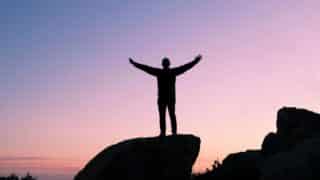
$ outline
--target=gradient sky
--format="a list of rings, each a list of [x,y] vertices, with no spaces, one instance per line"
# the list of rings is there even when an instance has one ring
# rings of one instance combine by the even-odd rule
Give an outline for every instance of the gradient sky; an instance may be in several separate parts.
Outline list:
[[[203,60],[193,69],[177,79],[177,108],[178,132],[187,134],[191,133],[201,137],[202,143],[200,155],[194,169],[199,172],[210,166],[215,159],[222,159],[229,153],[259,148],[264,136],[271,131],[275,131],[276,110],[283,106],[297,106],[319,111],[320,83],[319,61],[320,53],[320,2],[316,0],[273,0],[259,1],[246,0],[170,1],[127,1],[59,0],[53,1],[31,0],[26,1],[14,0],[3,0],[0,5],[0,156],[0,175],[5,175],[11,172],[24,173],[29,171],[43,179],[50,180],[70,179],[93,156],[107,146],[125,139],[137,137],[158,135],[159,131],[156,97],[156,80],[131,66],[128,62],[128,56],[139,62],[159,67],[163,56],[169,56],[173,67],[190,61],[199,53],[203,55]]]

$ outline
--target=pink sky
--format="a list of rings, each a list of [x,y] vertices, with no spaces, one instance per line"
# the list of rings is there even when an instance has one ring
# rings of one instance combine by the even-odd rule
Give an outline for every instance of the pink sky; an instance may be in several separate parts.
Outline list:
[[[0,142],[3,146],[0,150],[0,173],[18,172],[22,173],[29,171],[38,174],[75,174],[84,164],[105,147],[123,140],[143,136],[156,136],[159,132],[156,99],[156,80],[130,66],[126,58],[131,57],[139,62],[159,67],[162,56],[168,56],[175,67],[191,60],[200,52],[204,59],[193,69],[177,79],[177,107],[178,133],[198,135],[202,140],[200,156],[195,166],[195,171],[201,171],[210,166],[216,158],[221,160],[229,153],[260,148],[264,136],[271,131],[275,131],[276,110],[284,106],[297,106],[319,111],[320,83],[319,63],[320,51],[320,3],[316,1],[272,1],[219,1],[215,2],[209,1],[198,4],[193,0],[189,4],[178,1],[174,2],[125,4],[117,3],[91,4],[87,10],[85,3],[63,5],[58,3],[47,11],[32,11],[36,15],[30,14],[33,6],[20,10],[20,19],[12,16],[10,27],[18,35],[19,21],[31,21],[24,28],[26,35],[8,37],[10,43],[5,54],[8,59],[0,63],[4,73],[2,87],[4,100],[0,105],[3,109],[0,118]],[[61,6],[65,7],[60,12],[56,8]]]

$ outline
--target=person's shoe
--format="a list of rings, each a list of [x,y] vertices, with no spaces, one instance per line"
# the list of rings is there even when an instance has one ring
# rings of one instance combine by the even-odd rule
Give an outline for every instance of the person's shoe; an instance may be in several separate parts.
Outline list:
[[[159,137],[165,137],[166,136],[165,133],[160,133]]]

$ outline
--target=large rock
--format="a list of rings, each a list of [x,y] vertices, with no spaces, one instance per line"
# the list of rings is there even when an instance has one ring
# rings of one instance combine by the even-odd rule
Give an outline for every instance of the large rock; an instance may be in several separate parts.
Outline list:
[[[264,156],[270,156],[280,152],[285,152],[290,151],[297,145],[304,142],[306,140],[312,138],[316,138],[316,137],[320,138],[320,114],[304,109],[293,107],[283,107],[278,111],[276,124],[277,128],[277,133],[270,132],[264,139],[262,145],[262,152]]]
[[[223,161],[221,165],[216,169],[214,175],[213,174],[214,179],[225,179],[229,180],[236,179],[255,180],[259,180],[260,174],[259,168],[261,165],[263,158],[260,151],[256,150],[250,150],[252,151],[241,152],[228,155]]]
[[[283,139],[290,145],[294,146],[296,144],[301,142],[305,139],[317,136],[319,136],[320,130],[320,114],[304,109],[292,107],[283,107],[278,111],[276,124],[277,126],[277,134]]]
[[[261,151],[264,157],[268,157],[273,155],[279,152],[287,151],[291,147],[284,141],[283,137],[282,139],[278,134],[271,132],[270,133],[266,135],[264,139],[262,144]]]
[[[128,140],[119,143],[108,147],[97,155],[76,175],[75,180],[106,180],[115,178],[116,179],[126,180],[130,179],[132,180],[136,179],[141,180],[159,179],[160,180],[173,178],[176,179],[186,179],[190,178],[192,167],[198,155],[200,147],[200,138],[190,135],[178,135],[174,136],[145,138],[140,138]]]
[[[320,160],[320,139],[312,139],[304,141],[306,142],[297,145],[292,151],[286,152],[280,152],[269,158],[265,161],[264,165],[261,169],[262,176],[260,180],[316,180],[320,179],[320,168],[319,164]]]
[[[296,180],[315,180],[320,179],[320,167],[317,165],[320,160],[320,114],[304,109],[292,107],[283,107],[278,111],[276,124],[277,128],[277,133],[269,133],[265,138],[262,145],[262,152],[265,158],[264,164],[260,170],[262,175],[261,180],[281,180],[285,179]]]

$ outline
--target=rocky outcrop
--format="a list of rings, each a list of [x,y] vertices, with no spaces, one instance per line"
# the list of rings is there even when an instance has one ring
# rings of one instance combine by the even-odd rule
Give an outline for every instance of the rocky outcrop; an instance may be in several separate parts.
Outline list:
[[[284,139],[280,136],[277,134],[272,132],[268,134],[267,134],[264,139],[262,144],[261,151],[262,155],[263,155],[266,157],[271,156],[277,153],[281,152],[286,151],[290,148],[288,144],[289,143],[286,143]]]
[[[295,180],[316,180],[320,179],[320,169],[319,165],[320,159],[320,139],[311,139],[306,141],[303,143],[299,144],[292,150],[288,152],[281,152],[265,160],[264,166],[261,169],[261,180],[282,180],[286,179]]]
[[[308,138],[313,138],[311,137],[319,136],[320,132],[320,114],[304,109],[292,107],[283,107],[278,111],[277,118],[276,127],[277,125],[277,132],[276,132],[289,146],[293,146],[299,143]]]
[[[223,161],[222,164],[219,169],[219,173],[215,175],[217,179],[238,179],[255,180],[259,178],[260,177],[260,173],[259,168],[262,162],[262,158],[261,153],[259,150],[255,151],[251,151],[241,152],[228,155]]]
[[[261,169],[261,180],[281,180],[285,179],[296,180],[315,180],[320,178],[320,169],[317,164],[320,162],[320,115],[314,112],[305,109],[301,109],[293,107],[285,107],[278,110],[277,121],[277,133],[269,133],[265,138],[262,145],[262,152],[265,157],[264,163]]]
[[[277,129],[276,133],[271,132],[267,135],[263,141],[262,146],[262,151],[264,155],[272,155],[278,152],[284,152],[292,150],[297,144],[304,142],[304,140],[317,137],[320,137],[320,114],[304,109],[292,107],[283,107],[278,111],[276,125]]]
[[[126,180],[133,179],[145,180],[156,179],[154,180],[173,179],[171,178],[182,180],[190,178],[192,167],[198,155],[200,147],[200,138],[190,135],[178,135],[174,136],[145,138],[140,138],[128,140],[119,143],[108,147],[97,155],[76,175],[75,180],[100,180],[113,179],[113,178]]]
[[[212,171],[200,177],[199,180],[204,179],[227,180],[235,179],[258,180],[316,180],[320,179],[320,166],[318,165],[320,161],[320,114],[304,109],[292,107],[284,107],[278,110],[276,124],[277,129],[276,132],[271,132],[266,135],[262,144],[261,150],[241,152],[232,154],[226,157],[220,165]]]

